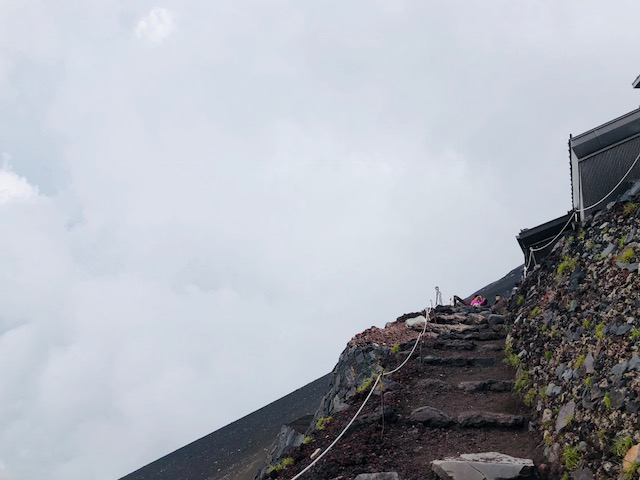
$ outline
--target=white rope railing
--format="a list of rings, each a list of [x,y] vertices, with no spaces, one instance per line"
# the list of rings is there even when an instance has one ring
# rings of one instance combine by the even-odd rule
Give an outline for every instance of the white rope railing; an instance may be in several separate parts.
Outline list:
[[[367,396],[356,413],[351,419],[347,425],[326,449],[319,455],[306,467],[292,478],[291,480],[298,480],[302,475],[308,471],[333,448],[348,430],[359,415],[369,400],[378,384],[383,376],[388,376],[398,371],[406,364],[413,354],[420,340],[426,331],[427,325],[431,310],[431,308],[427,308],[425,311],[425,323],[422,331],[417,338],[410,353],[401,365],[389,372],[381,372],[376,378]],[[381,414],[384,416],[384,409]]]

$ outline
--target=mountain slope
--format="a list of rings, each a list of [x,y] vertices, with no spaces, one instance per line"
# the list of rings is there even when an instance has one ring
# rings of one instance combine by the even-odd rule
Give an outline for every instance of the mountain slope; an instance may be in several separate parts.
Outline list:
[[[264,458],[269,447],[283,424],[292,422],[301,417],[314,413],[323,394],[326,390],[330,375],[326,375],[303,387],[240,419],[159,459],[125,476],[120,480],[215,480],[220,479],[245,480],[253,479],[256,470]]]

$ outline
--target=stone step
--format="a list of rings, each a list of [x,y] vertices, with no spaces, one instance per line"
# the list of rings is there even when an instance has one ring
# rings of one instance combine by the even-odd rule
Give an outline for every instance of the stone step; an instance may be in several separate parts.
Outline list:
[[[508,392],[513,390],[514,385],[514,381],[504,380],[498,380],[488,379],[490,380],[467,381],[461,382],[457,385],[459,389],[469,392],[479,392],[483,391],[502,392]]]
[[[464,428],[491,428],[495,427],[506,428],[522,428],[527,421],[527,418],[521,415],[514,415],[501,413],[481,411],[473,411],[460,414],[457,419],[457,423]]]
[[[452,314],[439,314],[435,316],[432,320],[433,323],[442,324],[455,324],[478,325],[487,323],[487,318],[481,314],[475,313],[456,313]]]
[[[438,350],[474,350],[476,347],[476,343],[471,340],[442,340],[438,339],[431,344],[432,348]]]
[[[527,418],[521,415],[514,415],[502,413],[482,411],[472,411],[459,414],[456,419],[447,413],[437,408],[430,406],[423,406],[413,410],[408,417],[408,421],[414,423],[421,423],[426,426],[436,428],[440,428],[456,426],[463,428],[521,428],[527,423]]]
[[[458,334],[488,330],[488,325],[476,325],[454,324],[441,324],[429,323],[427,327],[427,331],[435,334],[438,336],[454,333],[458,333]],[[416,330],[424,328],[424,322],[423,322],[412,327]]]
[[[495,358],[489,357],[461,357],[457,356],[447,357],[443,357],[428,355],[430,356],[423,356],[420,360],[423,364],[432,365],[437,365],[457,367],[463,367],[467,366],[478,367],[489,367],[494,365],[497,363]]]
[[[488,343],[481,344],[479,347],[479,350],[490,352],[502,352],[504,349],[504,343],[501,342],[496,344]]]
[[[438,338],[442,340],[465,340],[486,341],[501,340],[506,338],[508,332],[502,331],[495,331],[487,329],[481,329],[483,330],[464,332],[448,332],[441,335]]]
[[[436,460],[431,462],[433,472],[437,474],[440,479],[447,480],[507,480],[512,479],[525,480],[538,478],[536,468],[532,460],[513,457],[495,452],[487,452],[488,453],[465,454],[455,457],[446,458],[442,460]]]

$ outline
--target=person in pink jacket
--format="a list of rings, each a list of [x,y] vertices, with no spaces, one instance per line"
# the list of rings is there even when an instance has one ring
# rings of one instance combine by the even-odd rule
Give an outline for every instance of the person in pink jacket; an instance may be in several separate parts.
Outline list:
[[[471,302],[471,306],[473,306],[477,307],[486,305],[487,301],[485,298],[480,295],[477,295]]]

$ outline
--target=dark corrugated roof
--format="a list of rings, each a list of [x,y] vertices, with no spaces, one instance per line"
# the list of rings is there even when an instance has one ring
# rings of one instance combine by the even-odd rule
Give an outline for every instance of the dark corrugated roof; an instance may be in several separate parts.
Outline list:
[[[525,256],[525,263],[528,263],[529,248],[537,248],[548,242],[561,232],[562,228],[566,225],[574,211],[567,212],[567,214],[532,228],[522,230],[516,238]],[[534,257],[537,263],[542,258],[546,256],[553,245],[549,245],[545,250],[535,252]]]
[[[570,139],[571,148],[578,158],[582,159],[587,156],[625,140],[640,133],[640,108],[613,120]]]

